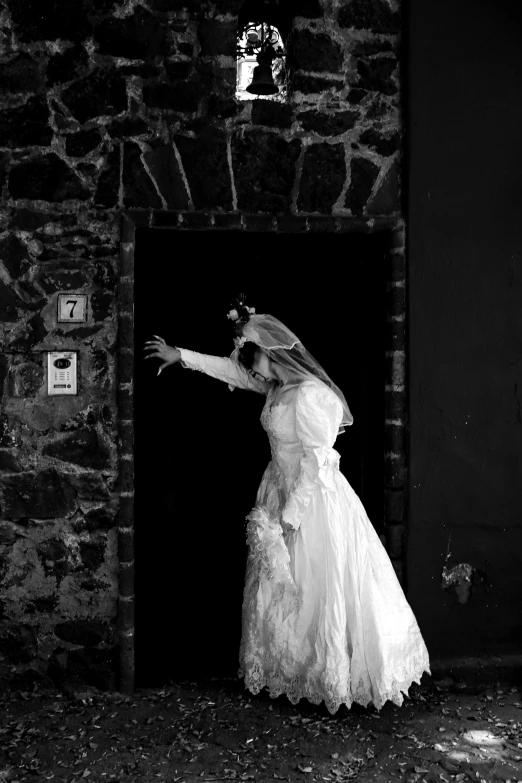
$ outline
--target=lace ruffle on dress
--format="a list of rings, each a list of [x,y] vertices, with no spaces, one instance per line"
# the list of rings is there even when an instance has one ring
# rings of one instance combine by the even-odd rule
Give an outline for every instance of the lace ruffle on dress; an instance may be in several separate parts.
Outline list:
[[[284,693],[294,705],[303,697],[316,705],[323,701],[332,715],[343,704],[374,704],[378,711],[388,699],[400,706],[412,682],[420,682],[423,672],[430,673],[428,652],[415,619],[388,556],[359,499],[339,469],[339,453],[333,449],[343,409],[336,395],[321,382],[304,381],[290,400],[273,405],[274,389],[252,378],[230,359],[206,356],[181,349],[183,366],[203,371],[232,385],[268,394],[260,420],[269,437],[272,458],[261,480],[255,506],[247,517],[247,539],[249,546],[244,593],[239,675],[253,694],[266,687],[273,698]]]

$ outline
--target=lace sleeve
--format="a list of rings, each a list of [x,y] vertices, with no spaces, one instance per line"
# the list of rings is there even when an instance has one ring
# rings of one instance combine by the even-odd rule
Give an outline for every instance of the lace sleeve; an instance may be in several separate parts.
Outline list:
[[[227,383],[230,389],[239,388],[257,392],[266,395],[268,391],[269,384],[251,376],[247,371],[236,362],[229,358],[203,354],[195,352],[175,346],[180,351],[181,357],[181,365],[186,368],[200,371],[210,376]]]
[[[297,530],[300,526],[304,515],[317,488],[325,492],[336,487],[333,481],[334,472],[339,466],[339,454],[333,448],[343,414],[342,403],[329,388],[310,382],[301,385],[296,395],[295,401],[296,433],[303,447],[303,455],[301,459],[299,473],[282,512],[282,520]]]

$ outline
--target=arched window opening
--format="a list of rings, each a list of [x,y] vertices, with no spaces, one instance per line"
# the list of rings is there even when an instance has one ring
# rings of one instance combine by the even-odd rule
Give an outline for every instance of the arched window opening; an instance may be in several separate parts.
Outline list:
[[[243,100],[251,100],[257,97],[282,102],[286,101],[286,54],[282,37],[277,27],[265,21],[259,22],[248,22],[241,25],[238,31],[237,52],[237,81],[236,98]]]

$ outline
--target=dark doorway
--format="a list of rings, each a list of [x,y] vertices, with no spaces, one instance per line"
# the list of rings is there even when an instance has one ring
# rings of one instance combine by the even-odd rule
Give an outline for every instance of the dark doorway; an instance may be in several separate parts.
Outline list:
[[[135,313],[136,355],[135,386],[136,668],[138,686],[154,686],[176,678],[203,676],[236,676],[241,626],[241,609],[246,550],[243,520],[254,504],[258,484],[270,457],[268,441],[258,421],[265,399],[260,395],[237,389],[231,392],[226,384],[175,364],[157,377],[158,360],[142,361],[144,341],[158,334],[169,344],[208,354],[230,356],[234,329],[227,317],[231,297],[244,290],[257,311],[271,313],[289,325],[344,392],[354,416],[354,424],[334,445],[341,455],[341,470],[361,498],[378,533],[383,531],[383,483],[385,283],[390,234],[295,235],[256,233],[136,229]]]

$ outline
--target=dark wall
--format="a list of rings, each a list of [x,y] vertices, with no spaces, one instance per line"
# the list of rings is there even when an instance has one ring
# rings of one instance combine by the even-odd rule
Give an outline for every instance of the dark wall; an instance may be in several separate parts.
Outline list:
[[[522,238],[521,207],[522,129],[520,19],[515,3],[438,0],[416,0],[409,10],[409,229],[411,482],[408,593],[431,652],[472,652],[521,642],[522,542],[522,473],[521,452],[522,410],[521,330],[522,322]],[[442,570],[467,563],[475,570],[459,592],[441,587]]]

